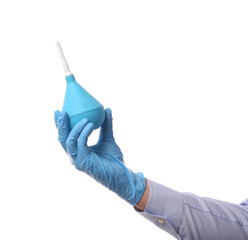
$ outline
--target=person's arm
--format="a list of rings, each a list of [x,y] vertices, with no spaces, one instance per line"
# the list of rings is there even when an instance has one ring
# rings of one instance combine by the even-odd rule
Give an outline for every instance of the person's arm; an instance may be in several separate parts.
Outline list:
[[[149,187],[149,197],[146,203],[145,209],[136,207],[137,212],[159,227],[173,236],[177,239],[204,240],[248,240],[248,202],[246,201],[239,205],[204,197],[200,197],[196,195],[188,193],[181,193],[155,182],[148,179],[147,184]]]
[[[87,119],[82,119],[70,132],[69,123],[69,116],[64,112],[55,111],[55,121],[58,131],[58,138],[62,146],[77,169],[86,173],[118,195],[136,208],[138,212],[162,229],[169,233],[177,239],[218,240],[248,240],[248,209],[247,205],[237,205],[206,198],[201,198],[196,195],[181,193],[145,178],[142,173],[134,173],[125,166],[122,153],[115,141],[112,128],[112,117],[110,109],[105,109],[105,120],[101,128],[99,139],[97,144],[93,146],[88,146],[87,141],[95,126]]]

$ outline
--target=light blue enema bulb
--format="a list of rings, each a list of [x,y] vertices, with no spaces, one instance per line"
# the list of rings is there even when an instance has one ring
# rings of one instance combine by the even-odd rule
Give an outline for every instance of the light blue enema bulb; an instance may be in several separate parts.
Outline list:
[[[82,87],[76,82],[74,75],[70,72],[69,68],[62,51],[59,41],[57,44],[64,68],[66,76],[65,78],[67,83],[67,86],[64,101],[63,107],[63,111],[65,111],[68,113],[70,120],[70,128],[72,129],[78,122],[84,118],[87,118],[90,122],[94,123],[96,129],[100,127],[104,121],[105,117],[105,113],[103,105],[99,102]]]

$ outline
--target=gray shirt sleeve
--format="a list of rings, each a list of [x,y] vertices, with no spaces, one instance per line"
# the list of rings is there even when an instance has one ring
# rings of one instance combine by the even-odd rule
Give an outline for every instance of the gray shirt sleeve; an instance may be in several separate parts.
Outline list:
[[[155,182],[148,180],[150,188],[150,194],[148,202],[144,212],[138,212],[143,216],[152,222],[157,226],[170,234],[179,240],[244,240],[248,240],[248,199],[240,204],[234,204],[209,198],[200,197],[190,193],[181,193]]]

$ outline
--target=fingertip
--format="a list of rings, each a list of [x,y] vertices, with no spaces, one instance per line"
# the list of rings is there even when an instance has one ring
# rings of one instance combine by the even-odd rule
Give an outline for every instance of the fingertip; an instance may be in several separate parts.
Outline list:
[[[107,117],[111,118],[112,116],[112,110],[110,108],[106,108],[105,111]]]
[[[89,123],[89,122],[88,118],[84,118],[78,122],[75,126],[80,125],[84,125]]]
[[[90,121],[86,118],[85,118],[81,120],[72,128],[72,131],[71,131],[73,135],[75,134],[79,134],[85,127],[89,122]]]
[[[89,124],[93,131],[95,128],[95,124],[92,122],[89,123]]]
[[[66,112],[62,110],[60,113],[60,117],[64,117],[67,113]]]
[[[82,132],[83,137],[89,137],[89,135],[93,132],[94,128],[94,123],[90,122],[91,123],[88,123],[85,127]]]
[[[58,117],[59,119],[60,112],[61,111],[57,110],[55,111],[54,112],[54,120],[56,125],[57,125]]]
[[[87,135],[91,134],[95,127],[94,123],[91,122],[87,124],[85,128],[85,132],[88,133]]]
[[[67,113],[68,112],[62,111],[59,113],[57,124],[62,125],[68,125],[70,121],[69,116]]]
[[[57,111],[54,111],[54,118],[57,119],[58,119],[59,115],[60,115],[60,111],[59,110],[55,110]]]

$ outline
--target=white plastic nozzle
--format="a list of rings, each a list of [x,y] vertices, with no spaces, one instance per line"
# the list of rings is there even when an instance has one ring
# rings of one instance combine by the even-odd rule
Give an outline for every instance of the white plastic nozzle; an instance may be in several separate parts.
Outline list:
[[[65,72],[65,75],[68,76],[72,74],[70,71],[68,64],[64,56],[61,46],[59,42],[56,43],[56,44],[61,58],[63,67]]]

